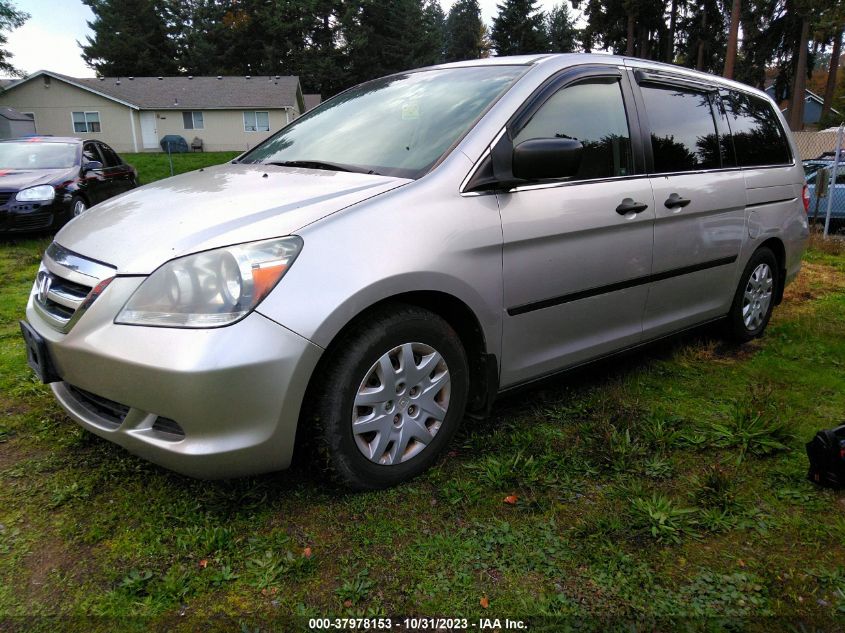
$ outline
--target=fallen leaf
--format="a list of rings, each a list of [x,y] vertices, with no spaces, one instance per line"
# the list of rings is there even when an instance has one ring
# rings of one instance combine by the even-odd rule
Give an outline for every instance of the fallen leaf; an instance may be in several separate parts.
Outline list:
[[[489,606],[489,600],[487,596],[483,596],[480,600],[479,603],[482,608],[487,609]]]
[[[205,569],[207,567],[208,563],[207,559],[201,559],[198,564],[201,569]]]
[[[342,604],[347,608],[351,608],[353,603],[352,602],[350,599],[348,599]]]
[[[506,496],[503,500],[503,502],[507,504],[514,505],[516,504],[518,500],[518,496],[513,494]]]
[[[305,547],[302,553],[303,557],[308,558],[310,559],[312,555],[312,551],[310,547]]]
[[[738,564],[741,568],[745,568],[746,567],[746,563],[744,560],[740,559],[738,560]]]

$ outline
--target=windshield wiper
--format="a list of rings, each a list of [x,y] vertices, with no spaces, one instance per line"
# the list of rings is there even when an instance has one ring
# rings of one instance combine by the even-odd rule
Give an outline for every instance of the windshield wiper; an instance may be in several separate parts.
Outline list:
[[[289,161],[268,162],[264,164],[286,167],[297,167],[335,171],[361,173],[375,175],[380,175],[378,172],[364,168],[316,160],[293,160]]]

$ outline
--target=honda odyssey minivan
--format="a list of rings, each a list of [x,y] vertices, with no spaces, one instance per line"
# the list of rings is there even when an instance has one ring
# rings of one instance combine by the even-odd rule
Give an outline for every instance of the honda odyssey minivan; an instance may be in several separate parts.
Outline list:
[[[69,415],[83,427],[167,468],[199,478],[225,478],[282,469],[289,465],[297,433],[317,440],[306,444],[346,486],[362,489],[390,486],[422,472],[442,454],[464,416],[484,416],[499,393],[566,369],[717,319],[740,342],[760,336],[798,269],[808,233],[805,177],[781,114],[767,95],[748,86],[677,67],[614,56],[573,54],[497,58],[449,64],[394,75],[353,87],[322,104],[228,164],[162,180],[96,206],[64,227],[46,251],[22,323],[30,363]]]

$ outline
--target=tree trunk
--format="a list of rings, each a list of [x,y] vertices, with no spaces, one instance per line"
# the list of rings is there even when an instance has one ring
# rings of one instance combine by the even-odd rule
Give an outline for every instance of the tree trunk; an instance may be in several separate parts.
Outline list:
[[[701,35],[699,36],[698,51],[697,56],[696,69],[700,71],[704,69],[704,62],[705,44],[704,33],[706,33],[707,23],[707,7],[705,1],[702,5]]]
[[[636,18],[635,13],[631,12],[628,14],[627,31],[627,42],[626,55],[633,58],[635,50],[635,32]]]
[[[789,108],[790,114],[789,121],[790,129],[794,131],[800,131],[803,127],[803,120],[807,71],[807,47],[809,39],[810,27],[810,23],[808,18],[804,17],[802,20],[802,26],[801,35],[799,43],[798,56],[793,84],[793,90]]]
[[[639,30],[639,36],[640,40],[639,47],[639,57],[644,59],[648,59],[648,32],[646,28],[641,26]]]
[[[830,62],[828,78],[823,103],[821,114],[822,119],[826,118],[830,113],[832,105],[836,84],[839,66],[839,58],[841,54],[841,48],[844,28],[836,33]]]
[[[674,45],[678,7],[678,0],[672,0],[670,14],[670,19],[668,37],[668,43],[665,62],[670,63],[674,61]]]
[[[726,57],[723,74],[724,78],[732,79],[734,75],[734,70],[738,46],[738,36],[741,2],[741,0],[733,0],[731,14],[731,18]]]

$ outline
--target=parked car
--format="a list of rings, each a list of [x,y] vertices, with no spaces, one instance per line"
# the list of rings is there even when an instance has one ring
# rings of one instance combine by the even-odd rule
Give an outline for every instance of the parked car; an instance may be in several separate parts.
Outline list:
[[[99,141],[74,138],[36,136],[0,141],[0,232],[24,232],[57,229],[92,206],[137,186],[137,175],[134,168],[124,162],[112,148]]]
[[[845,229],[845,161],[839,164],[835,186],[828,188],[827,195],[820,197],[816,194],[816,185],[821,168],[827,168],[828,179],[832,175],[833,169],[832,151],[829,160],[824,157],[814,160],[803,161],[810,199],[809,216],[821,225],[826,221],[829,196],[833,193],[829,228],[830,232],[838,232]]]
[[[296,435],[314,437],[314,459],[323,459],[339,480],[358,490],[395,485],[425,470],[444,452],[463,417],[487,415],[496,395],[560,371],[717,319],[740,342],[761,336],[786,284],[797,275],[808,234],[804,173],[779,110],[765,94],[742,84],[668,65],[612,56],[571,54],[492,58],[405,72],[354,87],[316,107],[231,163],[163,180],[98,206],[63,229],[45,254],[22,324],[31,364],[72,418],[83,427],[167,468],[198,477],[232,477],[286,468],[291,460]]]

